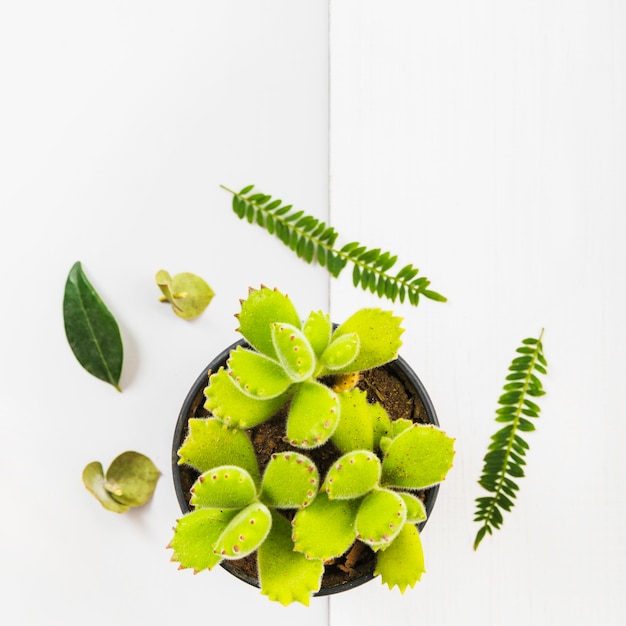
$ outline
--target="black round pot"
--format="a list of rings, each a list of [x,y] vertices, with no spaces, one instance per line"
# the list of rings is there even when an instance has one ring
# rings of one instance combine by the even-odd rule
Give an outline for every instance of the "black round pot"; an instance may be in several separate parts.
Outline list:
[[[208,413],[204,408],[204,390],[207,386],[209,373],[215,372],[226,363],[231,351],[240,345],[249,347],[245,340],[239,340],[231,345],[213,359],[198,377],[185,398],[178,417],[173,437],[171,462],[175,491],[182,512],[187,513],[194,509],[189,504],[189,490],[198,474],[191,468],[177,464],[179,460],[178,452],[188,432],[188,422],[191,417],[208,417]],[[432,402],[424,386],[416,374],[401,356],[397,359],[381,367],[385,369],[401,382],[409,396],[416,398],[423,408],[417,421],[439,426],[439,422]],[[336,584],[325,584],[323,579],[321,589],[313,595],[321,596],[343,592],[359,586],[371,580],[374,576],[373,561],[371,570],[350,580]],[[258,579],[243,572],[235,565],[236,561],[223,561],[219,564],[227,571],[241,580],[255,587],[260,587]],[[424,491],[424,504],[429,520],[438,494],[439,486],[437,485]],[[417,526],[421,533],[426,520]]]

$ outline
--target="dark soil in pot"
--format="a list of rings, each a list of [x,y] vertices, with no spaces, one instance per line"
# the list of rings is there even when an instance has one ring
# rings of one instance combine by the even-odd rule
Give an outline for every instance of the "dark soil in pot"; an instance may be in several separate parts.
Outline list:
[[[392,420],[403,418],[417,422],[438,425],[437,417],[429,397],[421,382],[400,356],[396,361],[379,368],[364,372],[358,386],[366,392],[371,402],[378,401],[386,410]],[[205,418],[211,415],[204,407],[204,389],[207,385],[209,372],[215,371],[224,364],[233,345],[216,358],[196,381],[181,409],[173,441],[172,456],[172,466],[177,497],[183,514],[193,509],[189,506],[190,489],[199,475],[192,467],[178,465],[178,451],[187,433],[187,423],[190,418]],[[286,409],[282,409],[271,419],[250,430],[251,439],[257,454],[259,466],[262,472],[274,453],[293,450],[308,456],[314,461],[323,477],[330,466],[341,454],[331,443],[312,450],[295,449],[284,441],[285,419]],[[327,564],[318,596],[350,589],[372,579],[375,565],[375,554],[368,546],[357,541],[347,554]],[[235,561],[223,561],[222,566],[231,573],[250,584],[258,587],[256,552],[249,556]],[[438,485],[417,494],[424,501],[426,510],[429,516],[436,500]],[[420,532],[425,522],[419,526]]]

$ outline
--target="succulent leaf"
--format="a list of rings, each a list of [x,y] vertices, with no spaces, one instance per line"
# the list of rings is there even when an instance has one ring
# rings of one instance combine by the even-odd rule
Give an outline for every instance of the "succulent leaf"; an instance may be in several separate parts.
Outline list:
[[[294,325],[281,322],[273,322],[271,328],[272,342],[278,359],[288,377],[294,382],[301,382],[311,377],[315,371],[316,359],[313,349],[302,331]]]
[[[383,584],[387,584],[390,589],[397,586],[402,594],[408,586],[412,588],[425,572],[423,550],[419,533],[413,524],[405,524],[398,535],[386,550],[378,552],[375,575],[380,575]]]
[[[325,560],[339,556],[346,552],[356,538],[356,532],[354,526],[360,500],[330,500],[325,492],[321,491],[308,507],[300,509],[296,514],[293,521],[293,532],[292,536],[295,550],[301,552],[308,558],[317,558]]]
[[[339,402],[336,394],[329,388],[322,384],[315,381],[307,381],[300,384],[292,400],[289,410],[286,434],[289,441],[294,446],[308,449],[317,447],[325,443],[332,435],[339,421]],[[315,407],[315,411],[311,411],[311,407]]]
[[[260,399],[267,399],[274,398],[284,393],[293,382],[279,363],[261,353],[246,349],[238,345],[230,354],[227,365],[229,374],[238,387],[247,395]]]
[[[224,423],[230,426],[241,429],[251,428],[263,422],[276,413],[279,408],[285,404],[288,398],[290,391],[272,398],[255,398],[245,393],[237,384],[224,368],[220,368],[216,373],[211,375],[208,386],[205,390],[205,407]]]
[[[368,405],[372,422],[374,435],[374,449],[380,449],[380,442],[382,438],[388,436],[392,427],[392,423],[386,410],[380,403],[376,402]]]
[[[215,543],[214,552],[224,559],[239,559],[255,551],[267,537],[272,523],[272,517],[268,508],[260,502],[255,502],[237,513],[228,524]]]
[[[235,515],[237,511],[223,511],[208,509],[199,509],[185,515],[178,520],[174,531],[174,535],[168,547],[174,550],[172,561],[180,563],[180,568],[192,568],[196,573],[205,569],[211,569],[223,559],[214,553],[213,546]]]
[[[332,326],[329,315],[320,311],[316,312],[312,311],[309,315],[303,326],[303,331],[315,353],[316,357],[319,358],[329,344],[332,331]]]
[[[258,485],[260,481],[260,475],[254,449],[247,434],[241,430],[229,428],[216,418],[191,418],[188,423],[189,432],[178,452],[180,458],[178,462],[179,465],[186,464],[193,467],[202,473],[219,466],[228,465],[235,465],[246,470]]]
[[[366,308],[356,312],[335,330],[332,340],[348,334],[356,333],[359,337],[360,345],[358,356],[347,366],[336,371],[340,372],[362,371],[382,365],[396,358],[401,344],[400,336],[405,331],[401,327],[402,318],[394,316],[391,312],[373,308]]]
[[[394,438],[396,437],[406,430],[410,429],[414,423],[410,419],[400,418],[391,422],[391,437]]]
[[[87,489],[101,504],[107,510],[118,513],[125,513],[130,507],[115,500],[110,493],[104,488],[105,481],[103,468],[100,462],[91,462],[83,469],[82,479],[84,484]]]
[[[184,319],[194,319],[203,313],[215,295],[213,290],[201,277],[189,272],[180,273],[172,277],[166,270],[159,270],[155,276],[155,280],[163,295],[161,300],[170,303],[175,314]]]
[[[326,476],[323,487],[330,499],[353,499],[363,496],[377,486],[381,475],[381,467],[379,459],[374,453],[367,450],[357,450],[346,454],[339,458],[331,467]]]
[[[424,522],[427,518],[427,513],[423,501],[419,498],[411,493],[407,492],[397,492],[404,501],[407,508],[407,522],[414,524]]]
[[[276,289],[262,287],[257,290],[251,289],[247,299],[242,302],[241,311],[238,316],[239,324],[239,331],[247,341],[254,348],[272,358],[277,358],[272,341],[270,324],[278,320],[300,328],[300,318],[291,300]]]
[[[241,509],[254,502],[256,498],[256,486],[250,474],[245,470],[236,466],[229,465],[216,467],[202,474],[191,488],[191,496],[190,503],[197,508],[232,509]]]
[[[347,368],[355,359],[359,351],[360,345],[359,336],[355,333],[348,333],[338,337],[333,337],[332,341],[324,351],[320,358],[322,365],[331,372]]]
[[[272,512],[272,526],[269,534],[258,550],[258,565],[261,593],[286,606],[295,601],[309,606],[311,595],[320,589],[324,567],[322,559],[308,559],[301,553],[294,550],[294,545],[291,536],[291,524],[279,514]]]
[[[338,393],[340,408],[340,420],[332,436],[332,441],[341,452],[345,453],[355,450],[374,450],[374,432],[371,407],[367,400],[367,393],[356,388],[349,391]]]
[[[298,508],[306,506],[315,498],[319,487],[319,473],[314,463],[307,457],[301,454],[293,452],[274,453],[266,468],[262,480],[262,487],[260,499],[268,506],[278,508]]]
[[[356,517],[355,524],[358,539],[375,549],[384,548],[395,538],[405,524],[407,516],[406,504],[401,496],[391,490],[383,489],[377,489],[368,494],[362,502]]]
[[[150,458],[140,453],[132,451],[128,451],[121,454],[114,459],[106,473],[106,479],[103,487],[110,493],[113,498],[122,504],[133,507],[142,506],[152,498],[160,475],[159,471]]]
[[[454,453],[453,446],[455,441],[433,425],[415,424],[409,428],[393,439],[387,450],[383,459],[381,485],[413,489],[421,489],[429,487],[443,481],[453,462]]]

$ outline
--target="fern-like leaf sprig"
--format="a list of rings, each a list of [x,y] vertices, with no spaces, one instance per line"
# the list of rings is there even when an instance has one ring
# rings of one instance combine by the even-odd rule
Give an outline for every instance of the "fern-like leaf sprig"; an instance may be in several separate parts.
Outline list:
[[[543,353],[542,330],[538,338],[526,338],[517,350],[518,355],[511,363],[502,394],[498,401],[499,407],[496,411],[496,421],[507,424],[491,437],[491,443],[485,456],[483,468],[479,483],[491,495],[477,498],[474,521],[482,523],[474,542],[474,551],[487,533],[492,534],[494,529],[499,529],[503,521],[502,511],[511,511],[519,488],[516,481],[524,475],[525,456],[529,446],[520,433],[535,431],[535,424],[530,420],[539,417],[540,407],[529,398],[544,395],[543,385],[537,374],[547,374],[547,362]]]
[[[253,193],[254,186],[250,185],[237,192],[223,186],[221,187],[233,195],[232,209],[239,218],[258,225],[277,237],[295,252],[297,256],[310,264],[316,261],[320,266],[325,267],[333,277],[337,278],[349,262],[353,265],[352,277],[354,286],[394,301],[404,302],[406,298],[414,306],[419,305],[420,295],[436,301],[445,302],[447,298],[429,288],[430,282],[426,277],[418,276],[419,270],[411,264],[406,265],[395,274],[389,272],[397,263],[397,256],[377,248],[370,249],[357,242],[350,242],[339,248],[334,247],[339,233],[324,222],[293,207],[262,193]]]

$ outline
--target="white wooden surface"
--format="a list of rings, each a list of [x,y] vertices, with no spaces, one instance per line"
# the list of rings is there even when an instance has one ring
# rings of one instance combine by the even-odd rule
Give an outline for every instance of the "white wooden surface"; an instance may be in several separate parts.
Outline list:
[[[427,2],[370,0],[88,3],[64,1],[0,3],[0,258],[4,275],[0,330],[0,439],[1,513],[0,620],[15,625],[152,624],[191,618],[197,606],[206,619],[337,625],[357,624],[618,625],[626,622],[623,589],[626,561],[623,442],[626,435],[622,397],[626,378],[624,208],[626,201],[626,5],[616,0]],[[423,536],[429,572],[403,596],[374,582],[342,596],[314,600],[309,608],[276,606],[219,570],[194,576],[177,570],[165,549],[177,511],[168,461],[174,420],[187,389],[212,355],[235,338],[235,311],[248,286],[263,283],[287,290],[301,310],[329,308],[337,321],[361,305],[384,305],[405,316],[404,354],[427,385],[444,427],[457,438],[457,460]],[[237,221],[220,186],[251,183],[333,223],[342,238],[392,250],[403,262],[416,264],[450,302],[393,306],[352,288],[349,273],[331,281],[321,268],[306,266],[260,229]],[[531,434],[527,471],[516,505],[499,532],[473,552],[473,501],[499,393],[517,343],[542,329],[550,369],[537,432]],[[66,274],[77,259],[120,322],[126,350],[122,395],[85,373],[73,358],[65,339],[60,305]],[[120,517],[102,510],[81,485],[80,472],[89,460],[107,462],[126,448],[150,454],[164,472],[151,505]],[[200,273],[218,293],[202,319],[186,324],[160,304],[152,276],[159,268]]]

